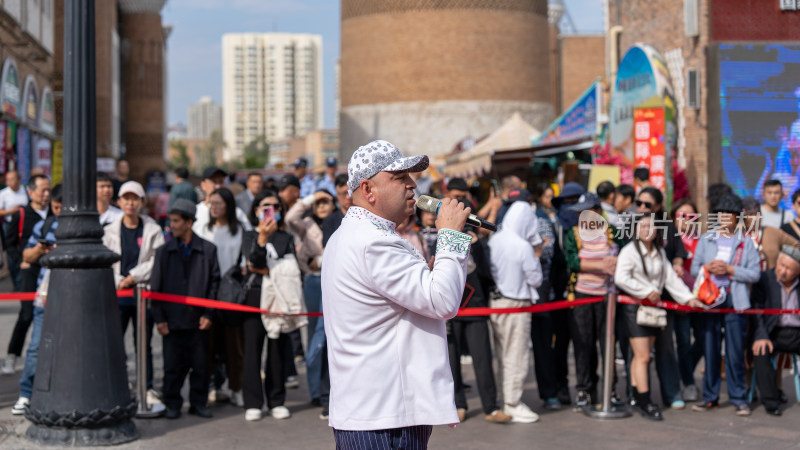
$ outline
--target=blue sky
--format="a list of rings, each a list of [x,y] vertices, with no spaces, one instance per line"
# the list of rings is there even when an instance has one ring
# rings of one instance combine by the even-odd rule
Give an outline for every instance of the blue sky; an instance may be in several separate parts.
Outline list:
[[[323,41],[323,78],[324,126],[331,127],[335,124],[334,106],[335,91],[334,68],[339,55],[340,17],[339,0],[169,0],[163,10],[163,22],[173,26],[173,31],[167,42],[168,52],[168,123],[187,123],[187,107],[208,94],[216,102],[221,104],[221,37],[226,32],[291,32],[321,34]],[[601,0],[563,0],[579,32],[601,32],[603,27]]]

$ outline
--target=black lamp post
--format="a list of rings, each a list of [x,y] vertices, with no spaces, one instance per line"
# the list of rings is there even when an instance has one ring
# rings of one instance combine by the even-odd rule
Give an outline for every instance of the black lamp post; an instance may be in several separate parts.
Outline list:
[[[96,106],[95,83],[95,17],[94,0],[65,0],[64,49],[64,204],[56,232],[57,248],[42,259],[42,264],[51,269],[50,282],[32,398],[24,416],[32,423],[27,431],[27,438],[39,444],[65,446],[94,446],[119,444],[139,438],[132,420],[137,406],[129,390],[118,307],[111,264],[120,258],[101,244],[103,232],[96,209]]]

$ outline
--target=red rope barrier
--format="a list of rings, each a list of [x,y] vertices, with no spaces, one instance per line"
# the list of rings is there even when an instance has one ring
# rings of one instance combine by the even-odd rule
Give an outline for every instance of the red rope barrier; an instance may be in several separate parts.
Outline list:
[[[687,312],[716,313],[721,313],[725,314],[730,313],[739,314],[764,315],[800,314],[800,309],[770,309],[752,308],[745,310],[738,310],[731,308],[722,308],[706,309],[696,308],[671,302],[666,302],[662,300],[655,302],[645,299],[637,299],[623,295],[618,296],[618,302],[625,304],[652,306],[669,310]]]
[[[532,313],[537,313],[570,308],[603,301],[605,297],[591,297],[571,301],[565,300],[536,304],[525,307],[509,308],[496,308],[484,307],[460,309],[457,316],[462,317],[485,316],[497,314]],[[729,308],[702,309],[660,300],[655,302],[645,299],[637,299],[624,295],[618,295],[618,302],[624,304],[652,306],[674,311],[701,313],[728,313],[758,315],[765,315],[800,314],[800,309],[771,309],[753,308],[741,311]],[[241,312],[282,315],[282,313],[277,313],[249,306],[202,298],[160,293],[149,291],[142,291],[143,298],[193,306]],[[33,301],[37,294],[33,292],[15,292],[11,293],[0,293],[0,301]],[[134,297],[134,289],[125,289],[116,291],[118,297]],[[321,317],[323,313],[313,312],[284,315],[302,315],[312,317]]]
[[[266,314],[285,315],[280,313],[274,313],[268,310],[264,310],[249,306],[201,298],[159,293],[148,291],[142,291],[143,298],[147,298],[155,300],[188,305],[202,307],[234,311]],[[312,312],[305,312],[307,313],[289,314],[294,316],[303,315],[313,317],[322,316],[322,313]]]

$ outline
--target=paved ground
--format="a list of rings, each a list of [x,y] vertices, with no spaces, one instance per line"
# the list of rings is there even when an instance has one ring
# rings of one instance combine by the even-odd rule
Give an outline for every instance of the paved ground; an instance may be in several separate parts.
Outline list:
[[[484,422],[476,390],[469,395],[468,421],[456,428],[436,427],[429,448],[463,449],[595,448],[599,449],[682,448],[724,449],[739,447],[764,449],[795,448],[800,446],[800,408],[796,404],[791,374],[787,371],[784,383],[791,400],[781,418],[768,417],[760,406],[749,419],[736,417],[725,396],[721,408],[712,412],[666,411],[664,422],[655,423],[636,417],[614,421],[595,420],[569,410],[550,412],[544,411],[535,388],[531,370],[523,400],[542,415],[539,423],[527,425],[497,425]],[[301,388],[289,391],[287,406],[293,413],[292,419],[280,421],[267,417],[257,422],[246,422],[242,410],[227,404],[211,406],[215,417],[208,421],[184,414],[179,420],[169,421],[163,419],[135,420],[142,438],[119,449],[166,449],[171,448],[226,449],[231,448],[334,449],[332,433],[327,424],[318,418],[319,409],[309,405],[305,381],[301,375]],[[23,364],[19,362],[16,376],[0,376],[0,449],[24,449],[36,448],[23,438],[27,424],[24,418],[9,414],[18,394],[17,380]],[[18,310],[17,302],[0,302],[0,355],[4,353]],[[156,380],[161,378],[160,343],[156,338]],[[465,375],[469,383],[475,384],[471,366],[465,366]],[[0,279],[0,292],[7,292],[9,282]],[[130,351],[132,340],[130,330],[126,337]]]

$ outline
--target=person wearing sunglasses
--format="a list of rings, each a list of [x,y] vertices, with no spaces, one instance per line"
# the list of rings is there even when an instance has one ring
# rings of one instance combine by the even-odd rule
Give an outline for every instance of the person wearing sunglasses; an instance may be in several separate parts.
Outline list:
[[[654,214],[653,226],[660,231],[663,238],[663,246],[666,257],[679,277],[682,278],[684,273],[684,261],[688,255],[680,235],[674,223],[666,217],[663,207],[663,193],[654,187],[644,187],[639,193],[635,202],[638,214]],[[674,316],[673,312],[668,312],[667,319],[667,325],[656,337],[655,350],[656,369],[660,382],[662,401],[674,409],[681,409],[685,408],[685,402],[680,395],[680,388],[679,371],[673,336]],[[661,298],[667,301],[674,301],[669,292],[664,291]]]

